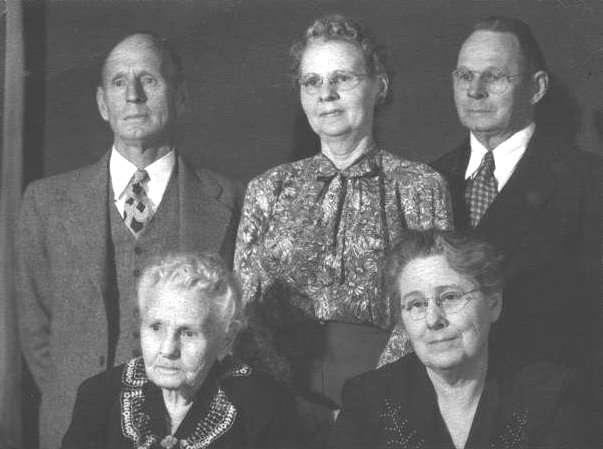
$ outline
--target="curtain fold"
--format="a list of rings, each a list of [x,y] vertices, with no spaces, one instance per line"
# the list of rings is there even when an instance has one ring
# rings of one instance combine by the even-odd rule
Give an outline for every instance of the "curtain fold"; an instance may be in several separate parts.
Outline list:
[[[20,404],[21,362],[16,323],[16,307],[13,282],[14,250],[13,241],[23,182],[23,128],[24,106],[24,51],[22,5],[21,0],[9,0],[4,3],[0,2],[0,10],[4,10],[5,28],[5,63],[2,148],[2,169],[0,181],[0,448],[21,448],[21,409]]]

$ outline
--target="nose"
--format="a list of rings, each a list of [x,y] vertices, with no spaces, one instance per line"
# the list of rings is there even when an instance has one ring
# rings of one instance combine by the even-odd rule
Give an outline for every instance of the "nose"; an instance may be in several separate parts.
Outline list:
[[[175,359],[179,358],[180,354],[180,346],[178,336],[177,334],[173,333],[166,332],[163,336],[161,340],[160,349],[161,355],[166,358]]]
[[[476,98],[485,98],[488,94],[485,85],[482,81],[480,76],[474,76],[473,80],[471,80],[467,89],[467,93],[469,97]]]
[[[320,88],[319,97],[321,101],[330,101],[340,98],[336,87],[328,80],[324,80]]]
[[[425,320],[426,324],[429,329],[436,330],[441,329],[447,326],[448,322],[445,314],[439,306],[434,303],[430,301],[426,311]]]
[[[145,95],[144,90],[141,83],[139,79],[135,78],[128,81],[126,89],[126,101],[136,103],[144,102],[146,99]]]

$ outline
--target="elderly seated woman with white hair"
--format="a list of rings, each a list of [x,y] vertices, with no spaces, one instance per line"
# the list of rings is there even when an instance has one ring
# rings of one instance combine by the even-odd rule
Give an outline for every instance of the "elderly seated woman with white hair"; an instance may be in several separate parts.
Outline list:
[[[281,447],[292,419],[290,399],[271,379],[256,372],[248,365],[234,363],[229,355],[233,340],[244,325],[240,289],[235,279],[217,256],[177,254],[165,257],[147,267],[140,280],[137,293],[141,336],[142,356],[86,380],[79,388],[71,424],[63,440],[63,448],[228,448]]]

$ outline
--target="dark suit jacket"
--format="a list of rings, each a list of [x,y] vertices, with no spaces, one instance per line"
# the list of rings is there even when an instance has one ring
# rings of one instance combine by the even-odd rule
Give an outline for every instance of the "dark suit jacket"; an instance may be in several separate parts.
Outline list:
[[[495,199],[475,230],[475,234],[496,246],[503,255],[507,280],[502,317],[499,326],[499,336],[508,348],[517,353],[545,356],[564,363],[578,364],[600,358],[599,346],[601,341],[600,308],[601,245],[602,163],[600,156],[579,151],[571,144],[545,132],[537,126],[535,133],[509,181]],[[433,162],[432,166],[447,178],[451,192],[456,230],[469,230],[468,211],[464,201],[465,173],[470,153],[468,138],[458,148]]]
[[[582,423],[578,399],[573,395],[572,376],[567,370],[549,363],[542,362],[521,366],[510,365],[491,352],[485,383],[465,448],[477,448],[583,448],[581,427]],[[329,449],[446,448],[454,449],[454,445],[439,410],[436,392],[423,364],[412,352],[398,361],[348,380],[343,389],[343,406],[331,435]]]
[[[203,447],[226,449],[254,449],[275,448],[282,449],[288,447],[287,440],[294,422],[294,404],[292,398],[269,377],[259,374],[222,376],[221,367],[214,366],[195,397],[193,404],[174,436],[179,439],[190,438],[199,422],[205,420],[205,442],[209,444]],[[166,410],[160,388],[148,381],[139,391],[145,396],[144,404],[137,410],[136,406],[130,408],[128,402],[122,396],[122,392],[131,391],[125,386],[124,373],[125,364],[90,378],[83,383],[78,390],[71,424],[63,440],[62,449],[129,449],[134,447],[132,437],[124,436],[124,422],[131,421],[131,428],[125,427],[128,432],[134,431],[142,434],[142,428],[146,425],[136,421],[144,414],[150,418],[148,431],[160,439],[166,436]],[[236,413],[233,418],[223,399],[218,402],[219,406],[212,409],[212,403],[218,391],[218,385],[226,395],[226,403],[234,406]]]
[[[41,449],[58,447],[61,437],[68,425],[77,387],[84,379],[108,367],[110,350],[116,338],[109,333],[106,307],[110,304],[115,287],[110,271],[112,266],[109,244],[111,238],[108,223],[110,185],[107,154],[95,164],[77,170],[37,181],[28,186],[23,198],[17,234],[17,261],[16,274],[20,337],[23,351],[29,367],[42,394],[41,416]],[[180,195],[180,250],[218,252],[231,264],[239,213],[234,186],[220,176],[206,170],[196,170],[178,157],[178,180]]]

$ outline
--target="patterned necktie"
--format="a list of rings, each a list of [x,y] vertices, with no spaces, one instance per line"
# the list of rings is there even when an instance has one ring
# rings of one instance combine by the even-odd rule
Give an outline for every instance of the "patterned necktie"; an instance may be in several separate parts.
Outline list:
[[[466,202],[469,206],[471,223],[472,228],[475,228],[498,193],[498,184],[494,175],[495,163],[492,151],[487,151],[483,158],[475,176],[468,184],[465,193]]]
[[[126,189],[126,198],[124,206],[124,222],[133,235],[138,238],[152,217],[152,210],[150,202],[145,189],[145,185],[150,179],[148,173],[144,170],[137,170],[134,174]]]

